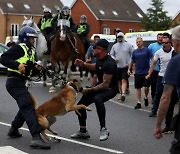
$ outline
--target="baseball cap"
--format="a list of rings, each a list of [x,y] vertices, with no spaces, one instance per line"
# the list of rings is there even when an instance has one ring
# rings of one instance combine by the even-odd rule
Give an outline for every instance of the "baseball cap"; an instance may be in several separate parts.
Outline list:
[[[105,49],[108,49],[109,43],[106,39],[99,39],[93,46],[94,50],[97,46],[99,46]]]
[[[121,37],[119,36],[124,37],[124,34],[121,32],[120,31],[117,35],[117,37]]]

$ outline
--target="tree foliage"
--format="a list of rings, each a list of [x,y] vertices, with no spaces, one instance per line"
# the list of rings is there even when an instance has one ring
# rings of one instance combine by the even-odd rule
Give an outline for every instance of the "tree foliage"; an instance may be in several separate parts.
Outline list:
[[[168,12],[163,10],[163,6],[164,2],[161,0],[152,0],[151,3],[152,7],[149,8],[148,7],[147,12],[143,17],[141,21],[142,25],[145,29],[146,30],[167,30],[169,27],[171,22],[171,18],[167,16],[167,14]]]

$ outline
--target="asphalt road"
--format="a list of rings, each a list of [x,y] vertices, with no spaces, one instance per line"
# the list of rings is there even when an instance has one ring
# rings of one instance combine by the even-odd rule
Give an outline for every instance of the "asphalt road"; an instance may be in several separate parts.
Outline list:
[[[151,107],[151,103],[149,107],[144,107],[144,104],[141,110],[135,110],[134,106],[136,103],[135,96],[135,92],[132,78],[130,81],[130,89],[131,93],[127,97],[124,103],[117,101],[117,96],[112,100],[106,102],[106,108],[107,110],[106,117],[107,128],[109,129],[110,133],[109,139],[107,141],[99,142],[99,124],[96,111],[94,104],[89,106],[94,110],[88,113],[87,127],[91,137],[89,140],[72,140],[69,136],[79,130],[77,117],[75,113],[71,112],[61,117],[57,117],[57,121],[52,128],[59,133],[59,137],[62,141],[60,143],[54,142],[50,142],[51,148],[50,150],[33,149],[29,147],[29,143],[31,139],[31,135],[28,131],[26,123],[20,131],[23,135],[23,137],[18,139],[12,139],[7,136],[7,133],[10,127],[11,122],[16,114],[18,109],[16,103],[7,92],[5,88],[5,84],[6,76],[0,76],[0,134],[0,154],[23,154],[27,153],[32,154],[61,154],[59,153],[68,154],[108,154],[112,153],[137,154],[167,154],[171,144],[173,138],[173,134],[164,135],[164,136],[161,140],[157,140],[153,137],[152,133],[156,118],[152,118],[148,117]],[[41,83],[36,83],[29,89],[36,98],[40,104],[52,97],[53,94],[48,93],[49,86],[43,88]],[[87,80],[84,80],[82,84],[85,85],[89,84]],[[81,95],[79,93],[77,101]]]

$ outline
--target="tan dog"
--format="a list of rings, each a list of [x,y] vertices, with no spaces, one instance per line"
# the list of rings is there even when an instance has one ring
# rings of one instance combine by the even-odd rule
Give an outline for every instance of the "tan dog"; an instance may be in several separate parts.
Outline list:
[[[68,82],[61,91],[54,95],[51,99],[47,101],[37,108],[37,103],[34,97],[30,94],[35,106],[37,118],[39,123],[43,129],[41,132],[42,135],[48,140],[52,139],[45,134],[45,130],[47,129],[52,133],[55,135],[57,135],[57,133],[55,131],[51,130],[50,126],[56,122],[56,117],[54,116],[58,116],[63,115],[70,111],[74,111],[78,113],[79,114],[78,110],[80,109],[84,109],[90,111],[91,111],[91,108],[87,107],[84,105],[77,105],[75,104],[77,93],[80,89],[80,82],[76,80],[74,80]]]

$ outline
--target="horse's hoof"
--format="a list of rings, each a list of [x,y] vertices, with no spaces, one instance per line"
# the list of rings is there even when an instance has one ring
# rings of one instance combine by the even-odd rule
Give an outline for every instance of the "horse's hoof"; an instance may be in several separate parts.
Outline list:
[[[43,87],[46,87],[48,85],[45,83],[43,83]]]
[[[56,88],[54,87],[50,87],[49,92],[50,93],[55,93],[56,92]]]

